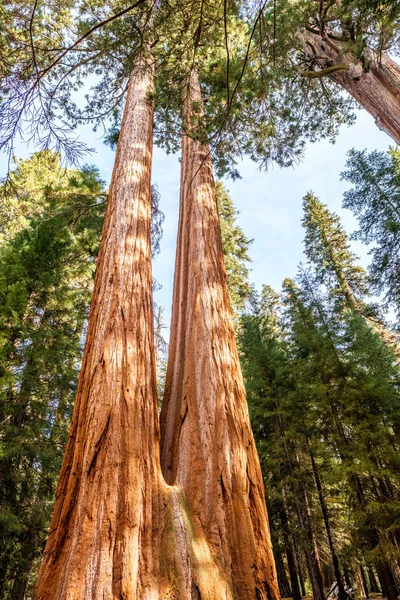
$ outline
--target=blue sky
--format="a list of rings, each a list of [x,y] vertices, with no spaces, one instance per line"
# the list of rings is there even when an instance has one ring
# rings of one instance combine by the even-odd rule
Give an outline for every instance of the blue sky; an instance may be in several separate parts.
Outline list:
[[[284,277],[293,277],[296,273],[298,263],[303,259],[302,252],[303,231],[301,226],[302,210],[302,197],[311,189],[320,199],[341,216],[349,234],[356,228],[356,221],[351,212],[341,209],[342,195],[348,184],[340,181],[340,173],[344,168],[347,152],[350,148],[387,150],[394,142],[376,127],[372,118],[364,111],[359,111],[356,123],[350,127],[343,127],[334,145],[325,140],[308,146],[302,163],[292,168],[281,169],[276,166],[267,172],[258,170],[256,164],[247,159],[238,165],[242,178],[234,182],[230,180],[224,181],[239,212],[238,221],[248,238],[254,239],[249,251],[252,259],[250,275],[258,290],[264,282],[279,290]],[[171,307],[174,263],[178,214],[180,165],[178,155],[167,155],[157,147],[154,152],[153,173],[153,183],[157,184],[161,196],[160,207],[165,215],[164,230],[160,253],[153,264],[153,274],[162,287],[155,295],[156,302],[164,307],[166,324],[169,324]],[[109,184],[115,153],[104,145],[99,134],[92,131],[89,125],[78,130],[81,139],[96,151],[92,156],[88,156],[86,162],[95,164],[99,168],[102,178]],[[366,247],[358,243],[352,243],[364,266],[369,262]],[[29,150],[19,144],[17,154],[22,157],[29,156]]]

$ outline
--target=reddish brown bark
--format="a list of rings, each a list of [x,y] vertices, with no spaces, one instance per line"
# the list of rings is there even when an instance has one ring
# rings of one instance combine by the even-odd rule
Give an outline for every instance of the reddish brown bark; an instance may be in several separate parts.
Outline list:
[[[35,599],[68,600],[127,598],[132,599],[152,598],[148,576],[157,561],[158,544],[153,544],[156,530],[157,508],[153,499],[163,485],[159,476],[157,403],[153,341],[153,315],[150,249],[150,173],[151,169],[153,108],[148,98],[153,89],[153,69],[142,59],[131,77],[108,201],[96,274],[86,343],[72,423],[56,494],[56,502],[48,539],[35,590]]]
[[[385,53],[380,56],[369,49],[367,58],[368,64],[363,65],[360,61],[356,63],[352,54],[343,50],[341,43],[326,36],[323,38],[308,31],[303,38],[310,42],[318,52],[326,56],[330,64],[336,65],[343,64],[348,68],[331,73],[329,77],[348,92],[366,110],[374,117],[377,126],[400,144],[400,66]],[[306,52],[311,51],[308,46]]]
[[[186,129],[182,142],[181,199],[170,346],[165,395],[161,414],[162,448],[162,469],[167,482],[182,487],[189,507],[196,549],[204,565],[204,571],[199,571],[195,580],[197,591],[193,598],[256,600],[278,600],[279,594],[268,523],[261,472],[250,425],[245,393],[234,334],[223,255],[214,181],[208,145],[189,137],[201,115],[202,98],[197,74],[191,72],[187,96],[184,101],[184,122]],[[213,596],[207,591],[212,577],[220,583]]]

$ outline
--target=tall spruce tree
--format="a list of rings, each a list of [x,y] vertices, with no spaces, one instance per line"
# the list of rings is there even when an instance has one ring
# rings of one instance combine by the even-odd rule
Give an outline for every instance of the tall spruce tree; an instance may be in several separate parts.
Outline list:
[[[369,153],[352,149],[348,154],[345,170],[340,177],[346,181],[352,184],[352,188],[344,193],[343,207],[353,211],[359,222],[359,229],[351,236],[355,239],[360,240],[366,244],[373,244],[370,253],[372,260],[369,270],[374,292],[385,294],[383,301],[386,307],[393,307],[398,313],[400,304],[399,255],[400,235],[400,152],[396,149],[392,149],[387,153],[376,151]]]
[[[249,280],[249,269],[248,265],[251,261],[248,251],[252,240],[248,239],[242,229],[236,222],[238,212],[235,208],[227,190],[221,182],[216,182],[216,196],[221,227],[222,246],[223,250],[227,277],[230,300],[236,327],[239,326],[239,319],[245,308],[251,301],[254,295],[254,291]]]
[[[335,214],[329,211],[328,207],[320,202],[312,193],[308,193],[303,200],[304,215],[302,224],[306,232],[304,243],[306,256],[316,268],[319,282],[327,285],[330,290],[339,300],[344,298],[347,305],[354,311],[361,310],[362,300],[366,293],[367,285],[365,271],[356,264],[356,258],[350,247],[348,237],[341,224],[339,217]]]

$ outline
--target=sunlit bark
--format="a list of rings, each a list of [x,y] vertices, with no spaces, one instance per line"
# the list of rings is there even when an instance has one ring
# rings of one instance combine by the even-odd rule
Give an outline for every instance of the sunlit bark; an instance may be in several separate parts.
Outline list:
[[[162,467],[166,481],[183,489],[191,516],[194,539],[205,566],[213,570],[198,571],[195,580],[197,594],[194,598],[257,600],[278,600],[279,594],[269,531],[261,472],[250,425],[245,393],[234,334],[232,316],[229,300],[213,174],[208,145],[194,138],[202,119],[202,100],[197,74],[193,71],[190,76],[184,101],[184,133],[182,143],[181,198],[169,358],[165,394],[161,416],[162,446]],[[209,587],[212,582],[215,588],[212,596]]]
[[[374,117],[377,126],[400,144],[400,66],[384,52],[381,56],[369,49],[363,65],[360,61],[356,62],[352,54],[345,50],[340,42],[329,37],[322,38],[318,35],[308,32],[303,36],[312,46],[304,46],[306,53],[310,53],[312,47],[319,55],[326,56],[326,65],[340,65],[344,67],[330,73],[329,77],[348,92],[358,103]],[[312,72],[308,72],[308,76],[313,76]],[[319,75],[317,70],[314,76]]]
[[[153,499],[162,483],[159,477],[158,438],[158,420],[153,340],[153,315],[150,249],[150,188],[153,110],[151,96],[153,92],[153,70],[151,64],[141,57],[131,76],[109,195],[96,274],[85,349],[70,433],[56,494],[56,502],[48,540],[36,585],[35,599],[71,599],[152,598],[148,574],[158,562],[159,545],[155,542],[157,508]]]

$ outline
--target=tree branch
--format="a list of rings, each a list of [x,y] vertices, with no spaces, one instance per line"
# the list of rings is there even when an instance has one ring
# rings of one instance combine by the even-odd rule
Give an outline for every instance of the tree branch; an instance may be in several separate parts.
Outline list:
[[[300,74],[301,77],[312,78],[310,79],[317,78],[322,78],[336,72],[348,70],[348,65],[344,64],[336,64],[338,65],[333,65],[325,68],[318,71],[302,71]]]

